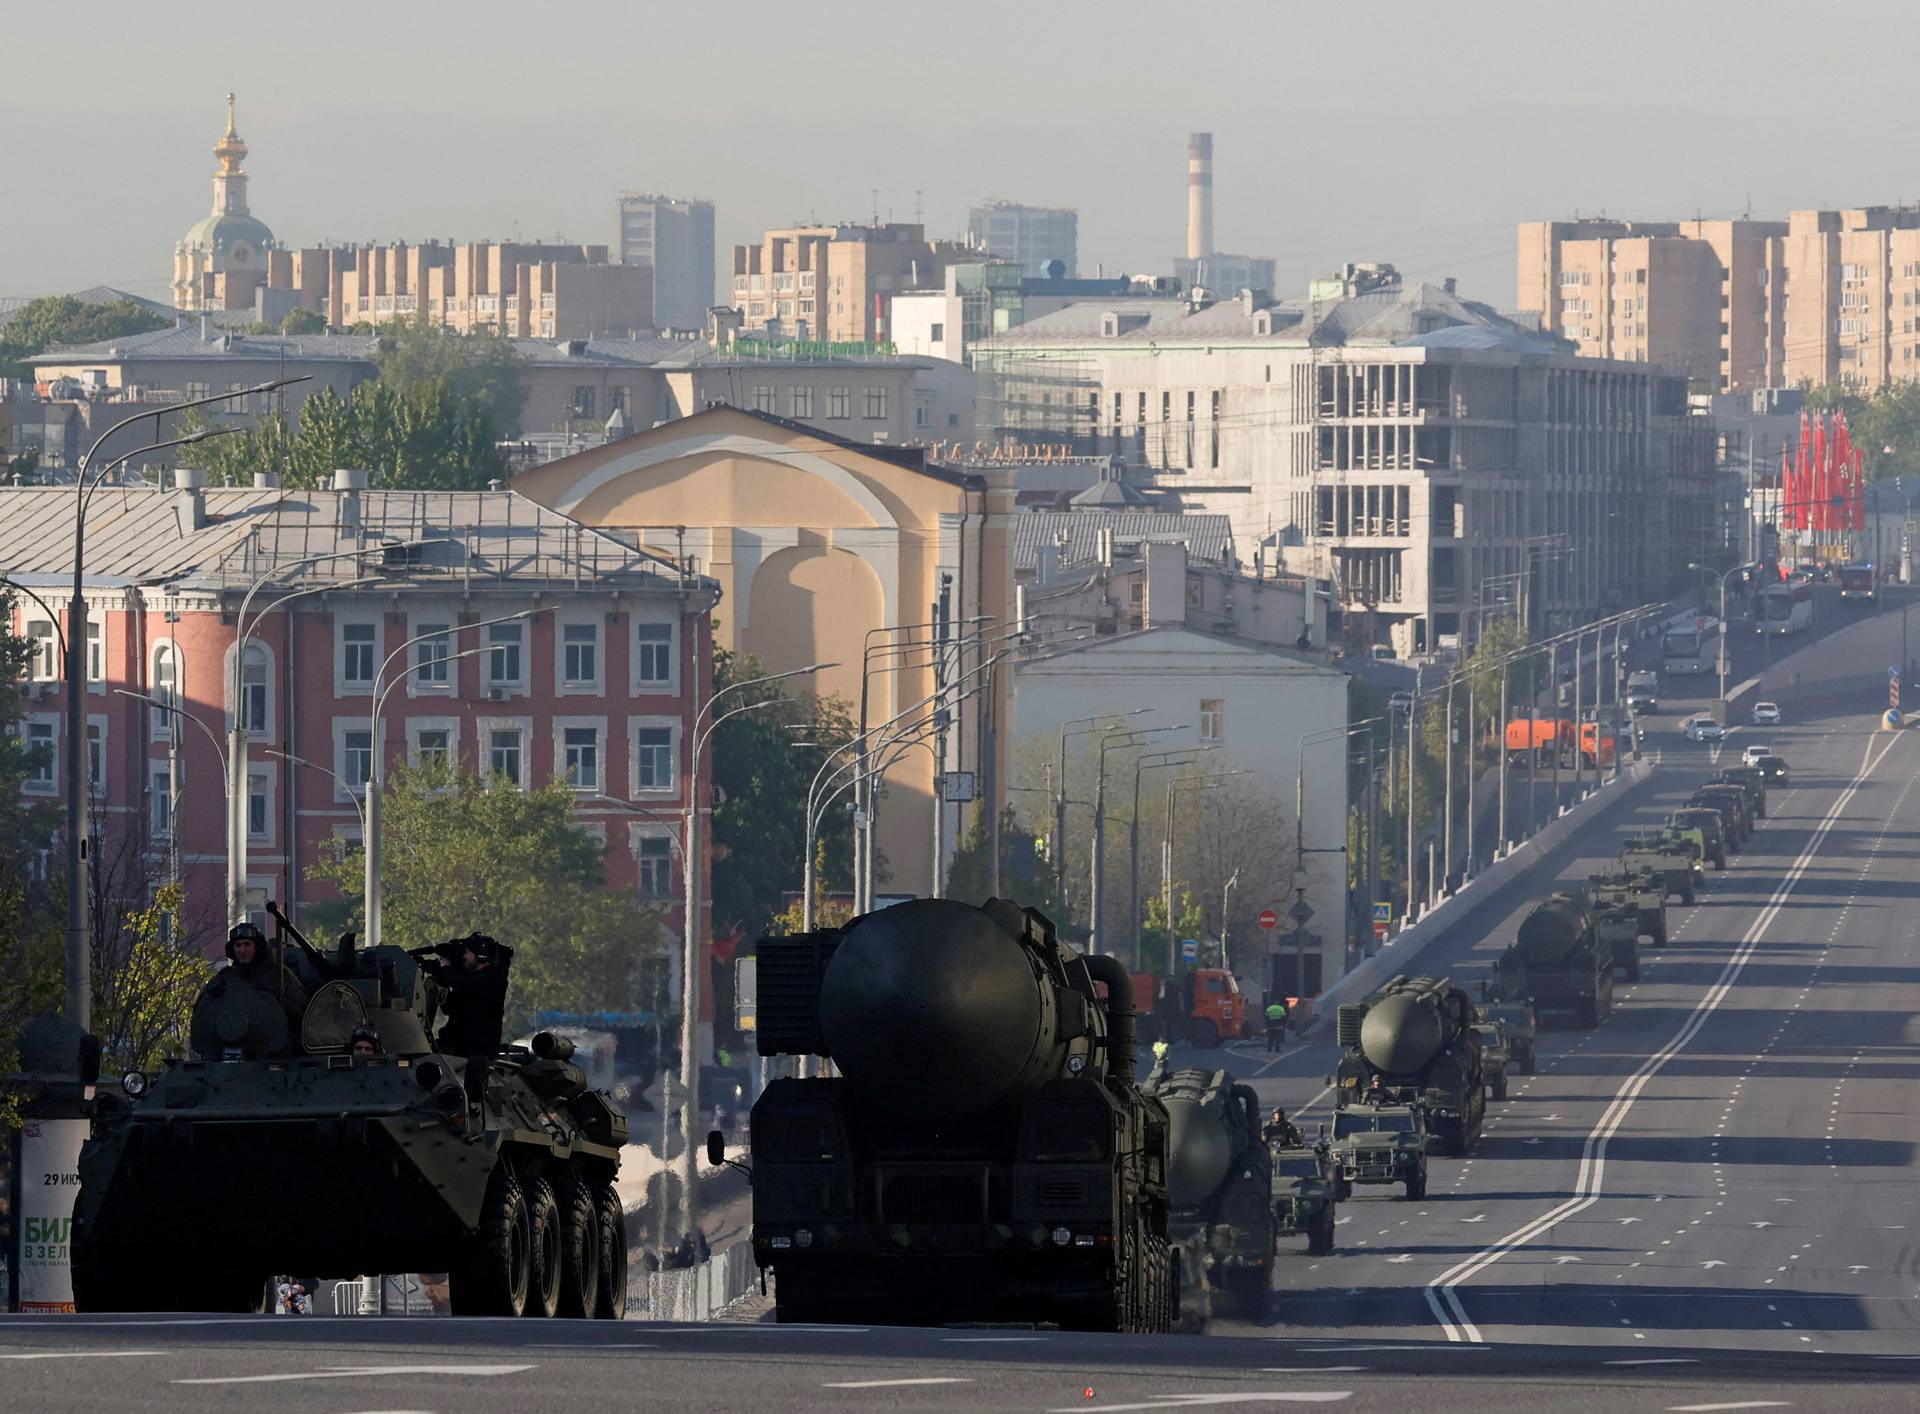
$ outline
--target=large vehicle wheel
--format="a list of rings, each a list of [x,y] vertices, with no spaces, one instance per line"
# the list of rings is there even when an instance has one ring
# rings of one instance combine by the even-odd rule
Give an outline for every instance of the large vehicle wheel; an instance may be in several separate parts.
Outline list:
[[[562,1171],[556,1197],[559,1206],[561,1263],[559,1294],[559,1315],[571,1318],[592,1318],[597,1314],[603,1259],[603,1245],[593,1187],[577,1167],[569,1166]]]
[[[96,1257],[91,1243],[75,1243],[71,1249],[71,1274],[76,1310],[81,1313],[112,1313],[152,1309],[153,1295],[141,1295],[135,1279],[146,1266],[140,1261],[114,1261]]]
[[[627,1304],[628,1277],[627,1246],[623,1206],[611,1182],[597,1186],[594,1195],[600,1256],[600,1277],[596,1304],[592,1314],[598,1318],[619,1320],[624,1318]]]
[[[1199,1018],[1192,1021],[1189,1030],[1189,1038],[1192,1045],[1196,1048],[1205,1050],[1218,1048],[1220,1041],[1220,1032],[1216,1023],[1206,1018]]]
[[[533,1178],[525,1187],[530,1229],[531,1267],[526,1301],[521,1314],[528,1316],[550,1318],[558,1315],[563,1263],[563,1239],[561,1217],[553,1187],[545,1176]]]
[[[1353,1187],[1352,1183],[1343,1176],[1336,1175],[1333,1181],[1334,1194],[1336,1202],[1347,1201],[1352,1197]]]
[[[1503,1100],[1507,1098],[1508,1092],[1508,1083],[1505,1071],[1501,1070],[1494,1075],[1492,1081],[1492,1097],[1497,1100]]]
[[[1690,906],[1694,904],[1696,897],[1696,887],[1690,875],[1680,892],[1683,905]]]
[[[1720,871],[1725,871],[1727,867],[1727,860],[1724,850],[1715,855],[1713,861],[1716,869]]]
[[[520,1316],[526,1308],[533,1259],[531,1226],[526,1195],[508,1163],[503,1159],[498,1162],[488,1184],[473,1246],[461,1261],[449,1268],[451,1312],[464,1316]]]
[[[1271,1316],[1271,1273],[1266,1267],[1254,1269],[1243,1269],[1235,1272],[1232,1279],[1232,1293],[1242,1319],[1256,1325],[1267,1325]]]
[[[1426,1197],[1427,1173],[1424,1164],[1407,1177],[1405,1188],[1408,1201],[1421,1201]]]
[[[1309,1230],[1308,1255],[1323,1256],[1333,1254],[1335,1241],[1335,1229],[1333,1213],[1329,1209],[1316,1219]]]
[[[1625,977],[1631,983],[1638,983],[1641,979],[1641,969],[1639,960],[1637,955],[1626,964]]]

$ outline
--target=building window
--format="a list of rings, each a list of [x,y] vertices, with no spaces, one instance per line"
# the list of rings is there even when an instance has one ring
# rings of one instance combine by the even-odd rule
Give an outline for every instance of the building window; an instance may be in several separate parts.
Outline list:
[[[418,729],[416,733],[414,756],[416,766],[438,770],[450,768],[451,762],[451,731],[443,727]]]
[[[789,415],[792,419],[801,420],[811,419],[814,415],[814,390],[809,387],[793,387],[788,390]]]
[[[1224,699],[1201,699],[1199,705],[1199,735],[1203,742],[1218,743],[1223,739],[1224,721]]]
[[[357,793],[364,790],[371,776],[373,753],[371,732],[366,729],[347,729],[341,735],[341,764],[339,773],[349,790]]]
[[[827,396],[827,420],[845,420],[851,417],[851,390],[847,388],[829,388]]]
[[[594,727],[563,727],[563,768],[569,785],[579,790],[596,791],[600,788],[600,760],[599,731]]]
[[[249,839],[266,840],[269,834],[270,809],[269,802],[269,777],[267,773],[249,771],[247,809],[247,827]]]
[[[29,672],[31,681],[50,682],[57,679],[60,672],[55,631],[52,622],[43,619],[29,621],[26,626],[27,636],[32,646]]]
[[[673,730],[669,727],[637,727],[634,756],[637,791],[660,791],[673,789],[676,783],[673,752]]]
[[[491,651],[487,656],[490,687],[516,687],[522,684],[523,623],[496,623],[488,628]]]
[[[935,322],[930,325],[929,337],[931,342],[938,343],[943,341],[945,336],[944,323]]]
[[[652,900],[666,899],[672,897],[671,841],[666,837],[642,836],[638,842],[639,890],[641,897]]]
[[[593,688],[599,686],[599,649],[600,627],[597,623],[571,623],[563,625],[563,686],[569,688]]]
[[[596,417],[596,388],[592,385],[576,385],[573,390],[573,408],[576,416],[585,419],[590,419]]]
[[[753,407],[755,411],[770,415],[776,413],[776,389],[770,385],[756,385],[753,390]]]
[[[90,789],[97,792],[103,789],[105,784],[105,727],[102,722],[90,721],[87,727],[88,777]]]
[[[867,388],[865,392],[865,419],[870,420],[884,420],[887,416],[887,390],[883,388]]]
[[[415,637],[431,634],[439,636],[426,638],[415,645],[415,679],[418,686],[429,688],[443,688],[449,685],[449,667],[452,645],[451,625],[443,623],[423,623],[416,625]]]
[[[86,665],[87,680],[91,683],[103,683],[105,678],[104,663],[103,625],[99,620],[90,618],[87,624]]]
[[[26,780],[26,789],[40,793],[54,792],[58,766],[58,745],[55,722],[35,720],[26,724],[26,741],[28,752],[38,758]]]
[[[674,631],[672,623],[651,623],[643,622],[636,625],[636,680],[638,684],[662,687],[670,685],[673,680],[673,647]]]
[[[494,728],[488,733],[489,771],[492,776],[518,786],[522,780],[521,768],[522,734],[517,728]]]
[[[379,626],[374,623],[358,622],[341,624],[341,677],[343,685],[370,688],[373,683],[376,669],[375,654]]]
[[[242,668],[239,709],[241,729],[252,735],[264,736],[268,733],[269,711],[268,699],[269,683],[269,661],[266,649],[249,643]]]
[[[154,648],[151,678],[152,690],[151,697],[170,708],[177,704],[181,688],[178,650],[172,643],[161,643]],[[173,711],[154,709],[150,711],[150,735],[156,739],[166,739],[172,730]]]
[[[166,767],[162,766],[153,770],[150,777],[150,808],[149,823],[150,833],[157,838],[171,838],[173,826],[172,775]]]

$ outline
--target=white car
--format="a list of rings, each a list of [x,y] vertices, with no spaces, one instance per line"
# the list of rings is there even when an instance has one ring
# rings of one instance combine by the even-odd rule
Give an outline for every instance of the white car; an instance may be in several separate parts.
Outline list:
[[[1751,720],[1756,725],[1778,725],[1781,720],[1781,711],[1777,704],[1770,702],[1757,702],[1752,709]]]
[[[1691,718],[1685,723],[1684,732],[1688,740],[1702,742],[1715,741],[1723,741],[1725,737],[1725,729],[1710,715],[1702,714]]]
[[[1747,746],[1743,754],[1742,764],[1746,766],[1752,766],[1762,759],[1775,754],[1769,746],[1756,744]]]

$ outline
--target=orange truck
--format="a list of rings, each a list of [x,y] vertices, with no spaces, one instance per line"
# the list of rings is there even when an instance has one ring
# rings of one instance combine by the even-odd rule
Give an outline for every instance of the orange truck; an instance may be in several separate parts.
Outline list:
[[[1592,765],[1597,764],[1603,767],[1612,765],[1615,757],[1616,739],[1612,734],[1602,734],[1601,724],[1591,722],[1581,723],[1580,734],[1580,748],[1583,765]]]
[[[1212,1049],[1229,1040],[1250,1036],[1247,1000],[1232,973],[1222,968],[1183,968],[1174,980],[1151,973],[1133,973],[1136,1012],[1150,1019],[1145,1030],[1156,1039],[1184,1039],[1199,1049]]]
[[[1564,759],[1571,755],[1573,736],[1573,724],[1565,719],[1528,717],[1508,721],[1505,746],[1509,765],[1526,765],[1530,758],[1543,765],[1550,765],[1556,753]]]

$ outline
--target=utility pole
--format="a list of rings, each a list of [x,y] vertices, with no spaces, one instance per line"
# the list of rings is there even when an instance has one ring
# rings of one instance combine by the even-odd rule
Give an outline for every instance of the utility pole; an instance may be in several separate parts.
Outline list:
[[[1562,758],[1564,751],[1559,730],[1562,723],[1559,717],[1561,686],[1557,661],[1557,641],[1549,644],[1549,665],[1550,689],[1554,693],[1553,720],[1551,800],[1553,818],[1557,819],[1561,812],[1562,797],[1560,775]]]
[[[1418,676],[1415,690],[1408,712],[1407,753],[1407,775],[1406,897],[1402,923],[1411,924],[1416,909],[1415,866],[1416,833],[1415,816],[1415,779],[1417,768],[1417,720],[1419,700]]]
[[[1502,663],[1501,672],[1499,726],[1495,757],[1498,773],[1498,831],[1495,858],[1504,857],[1508,842],[1508,762],[1506,748],[1510,701],[1509,684],[1510,660]]]
[[[1372,905],[1379,895],[1379,853],[1378,842],[1379,806],[1379,779],[1376,769],[1376,743],[1371,727],[1367,733],[1368,771],[1366,829],[1367,845],[1366,879],[1368,891],[1367,900],[1370,919]],[[1392,738],[1391,723],[1389,718],[1389,742]]]
[[[1447,682],[1443,709],[1445,731],[1442,835],[1443,841],[1443,867],[1438,889],[1434,890],[1434,897],[1443,897],[1450,891],[1453,872],[1453,815],[1454,747],[1455,721],[1453,713],[1454,705],[1454,680],[1451,676]]]
[[[1475,714],[1475,694],[1473,678],[1469,677],[1467,683],[1466,762],[1466,847],[1463,877],[1469,879],[1475,874],[1475,750],[1477,742],[1477,732]]]

